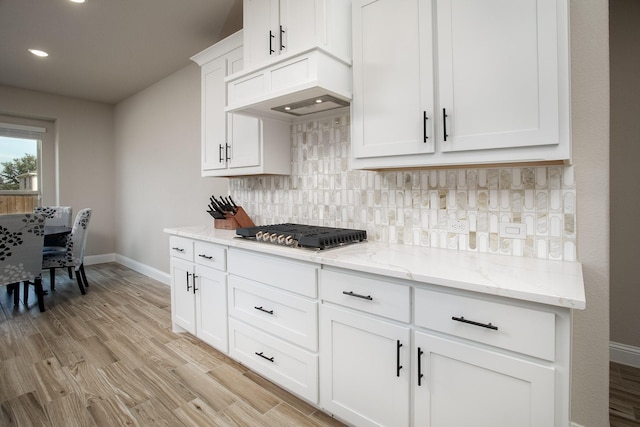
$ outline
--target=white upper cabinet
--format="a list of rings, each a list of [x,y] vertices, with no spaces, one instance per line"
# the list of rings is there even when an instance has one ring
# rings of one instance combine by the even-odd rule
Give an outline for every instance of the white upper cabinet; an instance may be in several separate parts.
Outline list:
[[[354,2],[353,25],[353,50],[354,96],[352,103],[352,117],[353,145],[355,157],[369,157],[403,155],[421,153],[434,153],[433,124],[433,87],[432,36],[430,27],[423,24],[432,20],[431,3],[417,0],[369,0]]]
[[[246,69],[251,69],[279,59],[280,55],[289,54],[294,55],[315,47],[320,47],[343,59],[350,58],[350,46],[343,41],[349,40],[349,13],[344,14],[345,4],[348,11],[348,2],[341,0],[244,0],[243,7],[244,53]]]
[[[239,32],[191,58],[201,66],[202,97],[201,102],[202,125],[201,158],[202,176],[228,176],[262,174],[290,174],[290,126],[283,121],[261,119],[244,115],[225,112],[227,100],[225,77],[242,70],[243,66],[242,53],[242,32]]]
[[[554,161],[563,162],[570,161],[568,5],[566,0],[494,0],[479,2],[472,0],[355,0],[353,4],[353,55],[354,87],[352,124],[353,168],[379,168]]]

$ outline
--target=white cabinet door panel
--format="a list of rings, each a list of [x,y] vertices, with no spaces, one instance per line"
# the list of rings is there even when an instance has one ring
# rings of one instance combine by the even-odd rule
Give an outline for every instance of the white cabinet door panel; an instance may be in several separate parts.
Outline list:
[[[189,262],[172,257],[170,261],[170,266],[172,278],[172,319],[174,324],[193,334],[196,334],[195,305],[195,295],[193,291],[193,282],[194,264]]]
[[[410,328],[322,304],[320,325],[321,343],[320,352],[321,372],[320,385],[322,407],[347,421],[359,426],[390,426],[397,427],[409,425],[410,365]]]
[[[555,372],[553,368],[469,345],[415,331],[414,345],[422,351],[420,362],[416,360],[414,371],[415,378],[422,373],[421,384],[415,387],[414,413],[416,426],[447,427],[473,426],[480,427],[513,426],[543,427],[554,426],[555,402],[554,390]],[[418,358],[418,349],[414,355]]]
[[[226,278],[226,272],[198,265],[196,268],[197,284],[196,297],[196,308],[197,336],[205,342],[226,353],[228,352],[228,343],[227,336],[228,332],[227,321],[227,301]]]
[[[433,125],[433,79],[431,9],[431,2],[418,0],[362,0],[353,2],[353,55],[354,93],[352,105],[354,155],[359,158],[434,152]]]
[[[439,80],[441,109],[438,113],[439,132],[438,139],[442,151],[454,151],[559,144],[558,114],[558,27],[555,1],[547,0],[491,0],[480,2],[473,0],[442,0],[437,2]],[[442,109],[446,109],[446,141]]]

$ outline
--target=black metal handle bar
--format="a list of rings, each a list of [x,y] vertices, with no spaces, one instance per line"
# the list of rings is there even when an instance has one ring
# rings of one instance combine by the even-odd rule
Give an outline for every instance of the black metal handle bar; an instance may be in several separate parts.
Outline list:
[[[255,354],[273,363],[274,361],[274,357],[268,357],[263,354],[263,352],[255,352]]]
[[[346,295],[363,299],[370,300],[370,301],[374,299],[370,296],[371,295],[365,296],[366,295],[357,294],[351,291],[343,291],[342,293]]]
[[[271,315],[275,314],[273,310],[267,310],[262,307],[263,306],[257,307],[259,306],[254,306],[255,309]]]
[[[487,324],[468,320],[461,316],[462,317],[454,317],[456,316],[452,317],[452,320],[460,322],[477,326],[493,330],[498,330],[498,327],[493,325],[490,323]]]

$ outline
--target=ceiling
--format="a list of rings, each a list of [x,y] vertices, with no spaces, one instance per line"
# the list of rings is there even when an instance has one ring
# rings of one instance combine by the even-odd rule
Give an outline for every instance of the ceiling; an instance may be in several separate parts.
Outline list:
[[[242,0],[88,0],[82,5],[66,0],[0,0],[0,85],[9,86],[113,104],[121,101],[189,64],[191,56],[242,28]],[[28,52],[29,47],[49,52],[49,57],[39,58]]]

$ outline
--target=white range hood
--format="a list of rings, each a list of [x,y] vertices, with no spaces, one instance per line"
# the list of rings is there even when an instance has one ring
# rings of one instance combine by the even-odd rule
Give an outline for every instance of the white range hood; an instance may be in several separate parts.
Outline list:
[[[261,68],[239,72],[229,76],[225,79],[227,90],[227,112],[243,113],[256,116],[283,119],[290,121],[295,118],[346,106],[350,104],[352,93],[352,81],[351,64],[334,56],[319,48],[314,48],[292,56],[283,55],[282,59]]]

